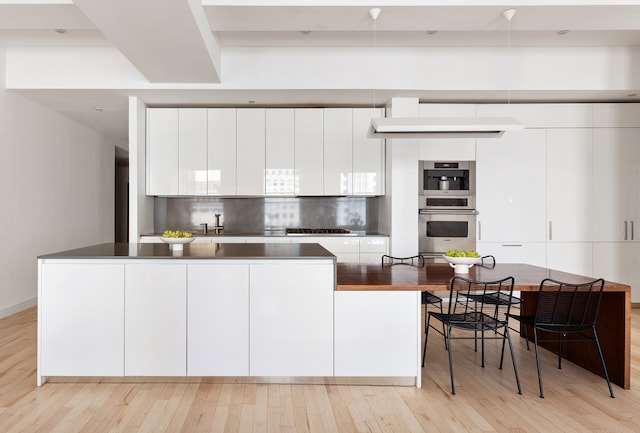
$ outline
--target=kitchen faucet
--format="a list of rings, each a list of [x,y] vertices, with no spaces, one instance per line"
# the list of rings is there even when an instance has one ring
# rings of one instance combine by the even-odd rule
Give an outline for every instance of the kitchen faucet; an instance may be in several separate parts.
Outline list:
[[[221,214],[219,213],[215,213],[214,216],[215,216],[215,220],[214,233],[216,234],[220,234],[224,228],[224,226],[220,224],[220,218]]]

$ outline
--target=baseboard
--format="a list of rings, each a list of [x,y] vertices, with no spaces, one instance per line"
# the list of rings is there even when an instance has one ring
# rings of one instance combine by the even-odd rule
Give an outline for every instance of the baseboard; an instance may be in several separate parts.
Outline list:
[[[634,308],[640,308],[640,303],[631,303],[631,307]]]
[[[19,303],[6,307],[0,308],[0,318],[3,318],[37,305],[37,297],[34,297]]]

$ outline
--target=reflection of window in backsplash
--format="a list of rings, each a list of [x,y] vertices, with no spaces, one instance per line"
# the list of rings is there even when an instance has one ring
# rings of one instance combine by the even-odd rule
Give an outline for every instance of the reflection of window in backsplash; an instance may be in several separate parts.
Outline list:
[[[224,225],[226,233],[261,233],[265,231],[283,230],[288,227],[321,228],[344,228],[374,232],[378,232],[378,199],[374,197],[303,197],[231,198],[197,197],[182,198],[155,197],[154,218],[155,233],[168,229],[177,229],[199,231],[203,222],[213,226],[216,212],[221,214],[220,222]]]

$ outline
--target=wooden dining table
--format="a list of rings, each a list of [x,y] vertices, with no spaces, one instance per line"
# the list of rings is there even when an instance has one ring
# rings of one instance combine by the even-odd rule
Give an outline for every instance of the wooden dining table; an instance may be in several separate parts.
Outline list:
[[[448,292],[450,282],[454,275],[453,269],[446,263],[429,263],[419,266],[408,264],[354,264],[338,263],[336,269],[336,291],[371,291],[375,290],[392,291],[419,291]],[[626,389],[630,388],[631,289],[629,285],[606,281],[596,327],[601,343],[608,372],[612,382]],[[493,266],[474,266],[464,276],[471,279],[487,281],[495,281],[511,275],[515,280],[514,290],[521,292],[523,314],[534,314],[536,305],[537,295],[541,281],[546,278],[572,283],[581,283],[593,280],[595,278],[524,264],[497,264]],[[601,364],[594,344],[572,343],[563,343],[563,357],[603,377]],[[555,343],[545,343],[544,347],[555,352]]]

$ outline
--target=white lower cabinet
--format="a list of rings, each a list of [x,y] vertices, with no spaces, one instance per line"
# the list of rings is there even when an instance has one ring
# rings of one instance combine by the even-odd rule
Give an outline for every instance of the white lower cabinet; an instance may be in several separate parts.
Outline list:
[[[187,329],[187,376],[249,376],[249,264],[189,264],[187,276],[188,280],[187,305],[188,316]]]
[[[361,238],[359,242],[360,246],[359,263],[364,264],[380,264],[383,255],[388,254],[388,238],[384,237],[367,237],[365,238]]]
[[[604,242],[593,244],[593,277],[630,285],[632,290],[631,293],[631,302],[635,303],[640,302],[640,243],[622,242]]]
[[[593,247],[591,242],[569,242],[565,243],[557,242],[549,242],[547,245],[547,266],[548,268],[570,273],[582,275],[592,275],[592,266]]]
[[[289,261],[284,264],[261,264],[251,265],[250,274],[251,287],[250,300],[250,376],[333,376],[333,317],[334,269],[332,264],[312,264]]]
[[[419,342],[419,333],[421,332],[419,291],[336,291],[335,296],[335,376],[418,376]]]
[[[477,242],[476,249],[482,256],[493,255],[497,263],[524,263],[536,266],[546,267],[546,242],[530,243],[506,243],[484,242]]]
[[[125,376],[186,376],[186,265],[148,264],[127,264],[125,270]]]
[[[124,265],[94,264],[45,264],[41,266],[42,285],[39,298],[41,339],[42,343],[38,360],[42,375],[63,376],[122,376],[124,372]]]

